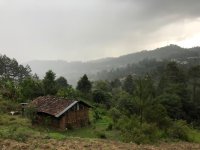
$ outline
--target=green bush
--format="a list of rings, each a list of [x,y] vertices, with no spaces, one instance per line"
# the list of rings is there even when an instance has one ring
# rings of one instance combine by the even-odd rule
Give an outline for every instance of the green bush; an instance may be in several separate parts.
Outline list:
[[[14,134],[14,136],[12,135],[14,137],[11,137],[12,140],[12,138],[17,141],[24,142],[26,141],[29,136],[27,133],[17,133],[19,134]]]
[[[125,139],[124,137],[125,141],[129,141],[129,140],[133,141],[138,144],[145,143],[152,143],[156,142],[159,138],[159,133],[158,129],[155,125],[149,124],[144,124],[140,127],[137,127],[130,130],[129,129],[127,133],[126,131]],[[128,137],[127,134],[130,134]]]
[[[112,118],[115,123],[116,123],[122,114],[121,113],[117,108],[114,107],[109,110],[109,114]]]
[[[167,112],[165,108],[160,104],[156,104],[147,108],[145,114],[144,112],[145,120],[149,123],[155,123],[159,128],[164,129],[169,128],[172,124],[172,120],[167,116]]]
[[[130,119],[126,117],[122,117],[124,118],[120,118],[118,122],[116,127],[121,131],[123,138],[124,141],[127,142],[134,142],[139,144],[142,143],[151,143],[155,142],[159,139],[161,135],[159,130],[155,124],[151,124],[143,123],[142,125],[137,117],[134,117]]]
[[[36,120],[37,115],[37,111],[35,107],[29,106],[31,107],[27,107],[25,110],[25,113],[26,117],[30,119],[33,124]]]
[[[14,102],[10,100],[1,100],[0,98],[0,113],[9,113],[11,111],[15,110],[19,110],[20,109],[18,105]]]
[[[172,126],[172,127],[167,130],[167,133],[170,138],[182,140],[186,141],[190,141],[189,135],[190,129],[185,121],[179,120],[177,121],[175,121]]]
[[[102,110],[100,109],[98,109],[96,108],[93,113],[94,122],[100,119],[102,119],[102,115],[104,114]]]
[[[96,133],[97,137],[103,139],[107,139],[106,134],[104,132],[96,131]]]
[[[3,131],[0,132],[0,138],[11,139],[22,142],[25,142],[28,138],[30,135],[30,133],[28,132],[26,132],[18,130],[19,126],[17,125],[13,125],[15,126],[10,126],[7,130]]]
[[[109,123],[106,130],[109,131],[111,131],[113,128],[113,124],[111,123]]]

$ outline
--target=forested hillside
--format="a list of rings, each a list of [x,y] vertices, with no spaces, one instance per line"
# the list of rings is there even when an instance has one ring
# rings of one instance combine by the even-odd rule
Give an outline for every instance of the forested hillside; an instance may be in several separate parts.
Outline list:
[[[101,76],[103,75],[99,72],[104,71],[102,74],[104,75],[105,72],[106,71],[109,71],[113,69],[125,67],[129,64],[132,65],[132,64],[136,64],[145,59],[155,59],[156,61],[167,60],[175,59],[183,61],[185,60],[199,58],[200,54],[200,47],[191,48],[189,49],[185,49],[175,45],[171,45],[169,46],[168,46],[149,51],[143,51],[118,57],[114,58],[109,58],[91,61],[85,62],[70,62],[58,60],[59,61],[47,61],[37,60],[29,62],[28,63],[31,67],[34,73],[37,73],[40,77],[44,76],[46,71],[50,69],[51,69],[59,76],[63,76],[67,78],[69,82],[70,83],[75,86],[80,76],[84,74],[88,74],[88,76],[95,80],[98,79],[106,79],[105,76]],[[100,73],[99,76],[95,74]]]
[[[0,0],[0,150],[136,150],[194,150],[200,150],[200,0],[73,0]]]
[[[97,138],[127,142],[133,142],[138,144],[145,143],[151,144],[166,141],[173,142],[179,140],[183,141],[200,143],[200,133],[199,129],[200,121],[200,68],[198,55],[192,56],[184,53],[186,58],[174,58],[171,60],[144,60],[140,62],[118,70],[115,75],[109,71],[107,75],[112,74],[116,76],[109,76],[109,80],[96,80],[92,79],[85,74],[80,76],[75,89],[69,84],[67,78],[58,75],[52,70],[48,70],[43,78],[38,78],[37,74],[32,74],[30,68],[19,65],[17,61],[6,56],[1,56],[1,70],[0,105],[0,139],[10,139],[25,142],[28,140],[39,138],[44,139],[66,139],[70,137],[93,138]],[[50,127],[48,121],[42,125],[33,124],[37,113],[31,109],[27,108],[23,116],[21,114],[19,109],[21,102],[30,102],[35,98],[39,96],[45,96],[49,95],[71,99],[83,100],[93,106],[90,112],[90,126],[79,129],[73,129],[60,132]],[[20,113],[14,117],[8,115],[10,111]],[[137,70],[137,74],[132,73]]]

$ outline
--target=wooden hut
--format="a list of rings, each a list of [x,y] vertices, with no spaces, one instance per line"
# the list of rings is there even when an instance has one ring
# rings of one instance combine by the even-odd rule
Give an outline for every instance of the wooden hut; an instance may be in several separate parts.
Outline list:
[[[62,129],[62,130],[74,127],[81,127],[87,125],[89,122],[89,109],[91,106],[82,101],[70,100],[64,98],[60,98],[53,96],[43,96],[35,99],[30,103],[35,107],[37,112],[36,121],[35,123],[40,124],[45,124],[55,128]]]

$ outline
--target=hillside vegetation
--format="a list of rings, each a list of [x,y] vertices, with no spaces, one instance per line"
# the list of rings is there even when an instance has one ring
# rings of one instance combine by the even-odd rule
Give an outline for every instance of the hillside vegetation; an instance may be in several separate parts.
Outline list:
[[[71,131],[59,131],[51,129],[45,127],[33,126],[32,125],[30,120],[21,116],[13,116],[6,114],[1,114],[0,121],[0,149],[12,150],[15,149],[22,149],[26,150],[35,149],[41,150],[45,149],[56,150],[54,149],[60,150],[64,149],[77,150],[83,149],[87,150],[92,149],[97,149],[120,150],[124,150],[131,149],[129,150],[142,149],[146,149],[157,150],[161,149],[165,150],[170,149],[179,149],[183,150],[192,149],[200,149],[200,144],[195,143],[179,142],[160,142],[156,144],[152,145],[147,145],[145,144],[139,145],[132,143],[124,143],[120,142],[120,139],[111,136],[111,137],[107,136],[107,139],[100,139],[99,133],[95,132],[98,130],[104,130],[107,125],[107,121],[104,119],[95,124],[97,125],[96,129],[89,127],[81,129],[75,129]],[[196,134],[191,134],[191,136],[196,138],[196,142],[199,142],[200,138],[200,133],[194,132]],[[110,134],[119,137],[121,134],[117,134],[110,133]],[[108,135],[108,133],[105,134]]]
[[[50,149],[55,149],[56,145],[49,144],[58,142],[58,149],[68,146],[65,143],[82,143],[79,145],[72,145],[71,149],[78,149],[80,146],[86,149],[91,149],[97,147],[104,149],[106,146],[112,149],[126,149],[152,147],[145,144],[157,145],[159,150],[159,145],[167,147],[165,143],[171,143],[168,148],[177,147],[173,143],[183,142],[183,147],[189,148],[199,147],[200,139],[200,133],[199,129],[200,121],[200,66],[198,57],[188,57],[187,51],[184,60],[179,56],[171,60],[144,60],[136,64],[110,71],[104,74],[104,78],[100,80],[91,81],[91,78],[85,74],[80,77],[75,88],[69,84],[67,79],[63,76],[59,76],[52,70],[48,70],[43,78],[39,78],[37,74],[32,74],[30,67],[21,65],[14,59],[11,59],[5,55],[0,57],[1,62],[0,83],[0,141],[3,149],[21,145],[25,149],[32,149],[36,148],[41,149],[45,146]],[[51,128],[48,124],[38,125],[33,125],[36,113],[28,108],[22,116],[20,105],[21,102],[30,102],[38,96],[46,96],[50,95],[72,99],[82,100],[94,106],[90,112],[90,125],[79,129],[72,128],[71,130],[61,131]],[[10,114],[11,110],[19,113],[15,117]],[[176,46],[169,46],[176,48],[182,52],[182,48]],[[143,144],[145,145],[139,146],[135,144]],[[107,62],[112,59],[106,59]],[[158,49],[159,52],[163,49]],[[185,61],[186,57],[188,61]]]
[[[128,64],[133,65],[131,64],[136,64],[145,59],[153,59],[157,61],[176,59],[181,59],[182,61],[190,59],[194,57],[199,59],[200,53],[200,47],[198,47],[187,49],[174,45],[171,45],[164,47],[153,50],[147,51],[143,51],[126,55],[114,58],[109,58],[91,61],[85,62],[69,62],[60,60],[56,61],[50,61],[36,60],[28,62],[27,62],[30,66],[31,67],[33,72],[38,74],[41,78],[42,77],[44,76],[46,71],[50,69],[54,71],[58,76],[63,76],[67,78],[70,84],[74,85],[75,86],[80,77],[84,74],[86,74],[93,80],[105,79],[105,74],[104,76],[105,71],[109,71],[112,69],[122,68],[127,66]],[[133,73],[137,74],[137,70],[136,69]],[[99,75],[96,74],[99,73]]]

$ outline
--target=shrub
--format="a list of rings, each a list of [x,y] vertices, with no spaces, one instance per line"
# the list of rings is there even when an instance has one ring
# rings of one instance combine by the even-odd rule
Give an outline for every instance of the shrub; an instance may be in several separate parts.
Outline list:
[[[123,140],[126,142],[134,142],[138,144],[143,143],[150,143],[155,142],[160,138],[160,134],[158,129],[156,125],[155,124],[151,124],[143,123],[141,126],[139,119],[136,117],[134,117],[130,119],[126,117],[124,117],[120,119],[117,125],[117,128],[122,131]]]
[[[0,98],[0,113],[7,113],[13,110],[15,110],[19,109],[17,105],[17,104],[12,101],[8,100],[1,100]]]
[[[114,128],[115,126],[115,129],[121,130],[126,126],[130,119],[129,118],[125,116],[121,116],[115,124]]]
[[[149,123],[155,123],[159,128],[164,129],[165,129],[171,126],[172,124],[172,123],[171,119],[167,116],[167,112],[165,108],[160,104],[156,104],[147,108],[145,114],[144,113],[146,121]]]
[[[9,127],[9,129],[5,131],[0,132],[0,138],[11,139],[22,142],[25,142],[28,138],[30,135],[31,134],[23,131],[19,131],[18,128],[20,127],[16,125],[14,126]]]
[[[101,111],[99,109],[95,109],[94,111],[93,118],[94,116],[94,121],[96,121],[103,118],[100,116],[102,115]]]
[[[27,117],[31,120],[32,124],[35,123],[37,115],[37,111],[35,107],[29,106],[31,107],[27,107],[25,110],[25,113],[26,117]]]
[[[106,134],[104,132],[96,131],[96,133],[97,137],[103,139],[107,139]]]
[[[111,124],[110,122],[106,130],[108,131],[112,130],[113,126],[112,122]]]
[[[121,114],[119,110],[117,108],[113,107],[114,108],[110,109],[109,113],[115,123],[116,123],[119,118],[120,118]]]
[[[27,133],[17,133],[19,134],[14,134],[13,139],[17,141],[24,142],[26,141],[29,136]]]
[[[190,128],[188,127],[186,122],[181,120],[177,120],[179,121],[175,121],[172,126],[172,127],[167,130],[167,133],[170,138],[182,140],[186,141],[190,141],[189,136]]]

